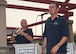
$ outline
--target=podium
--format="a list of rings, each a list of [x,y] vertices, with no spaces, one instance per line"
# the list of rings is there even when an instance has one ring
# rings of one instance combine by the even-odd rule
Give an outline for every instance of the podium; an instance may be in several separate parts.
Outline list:
[[[27,44],[13,44],[13,45],[15,49],[15,54],[40,54],[41,48],[41,46],[37,43],[29,43]]]
[[[15,49],[15,54],[41,54],[41,45],[40,47],[39,43],[29,43],[27,44],[13,44],[13,45]],[[76,54],[76,45],[72,42],[68,42],[67,47],[67,54]]]
[[[76,54],[76,44],[75,46],[74,42],[68,42],[67,47],[67,54]]]

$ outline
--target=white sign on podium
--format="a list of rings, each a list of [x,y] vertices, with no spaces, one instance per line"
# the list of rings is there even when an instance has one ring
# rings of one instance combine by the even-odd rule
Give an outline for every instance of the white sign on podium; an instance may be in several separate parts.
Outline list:
[[[68,42],[67,47],[67,54],[76,54],[76,46],[74,42]]]
[[[29,44],[13,44],[13,45],[15,49],[15,54],[40,54],[40,49],[41,49],[38,43],[31,43]]]
[[[67,46],[67,54],[73,54],[73,43],[68,43]]]

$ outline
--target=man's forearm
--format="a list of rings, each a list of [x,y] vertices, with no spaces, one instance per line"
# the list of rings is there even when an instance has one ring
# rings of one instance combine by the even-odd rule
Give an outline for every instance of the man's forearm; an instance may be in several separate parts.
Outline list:
[[[60,41],[57,45],[58,45],[62,46],[66,41],[67,43],[68,37],[65,36],[63,37],[62,38]]]
[[[42,51],[44,51],[46,47],[46,36],[43,40],[42,45]]]
[[[32,42],[33,40],[33,38],[29,35],[26,33],[24,34],[25,38],[26,38],[30,41]]]

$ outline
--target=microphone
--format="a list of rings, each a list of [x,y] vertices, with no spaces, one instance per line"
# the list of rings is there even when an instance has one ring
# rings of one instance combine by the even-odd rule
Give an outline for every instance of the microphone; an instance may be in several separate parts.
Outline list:
[[[21,28],[17,29],[19,30],[13,32],[13,36],[17,36],[21,30]]]
[[[21,28],[19,28],[16,32],[17,35],[21,30]]]
[[[43,13],[37,16],[42,16],[49,13],[50,12],[46,12],[44,13]]]

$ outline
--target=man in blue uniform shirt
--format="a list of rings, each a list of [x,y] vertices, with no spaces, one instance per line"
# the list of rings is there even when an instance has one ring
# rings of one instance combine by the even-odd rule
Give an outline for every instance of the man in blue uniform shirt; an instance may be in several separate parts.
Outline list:
[[[31,43],[33,40],[33,34],[32,30],[28,29],[27,26],[27,22],[24,18],[23,20],[22,18],[21,23],[22,28],[18,29],[15,33],[17,33],[16,36],[12,36],[11,39],[12,40],[16,40],[17,45],[18,44]]]
[[[59,9],[59,5],[55,2],[51,2],[49,7],[49,11],[51,15],[51,17],[49,17],[45,23],[45,29],[43,35],[43,39],[42,50],[42,54],[44,54],[45,53],[45,49],[46,47],[46,54],[66,54],[66,48],[68,37],[69,37],[68,24],[66,20],[63,16],[59,16],[58,13]]]

